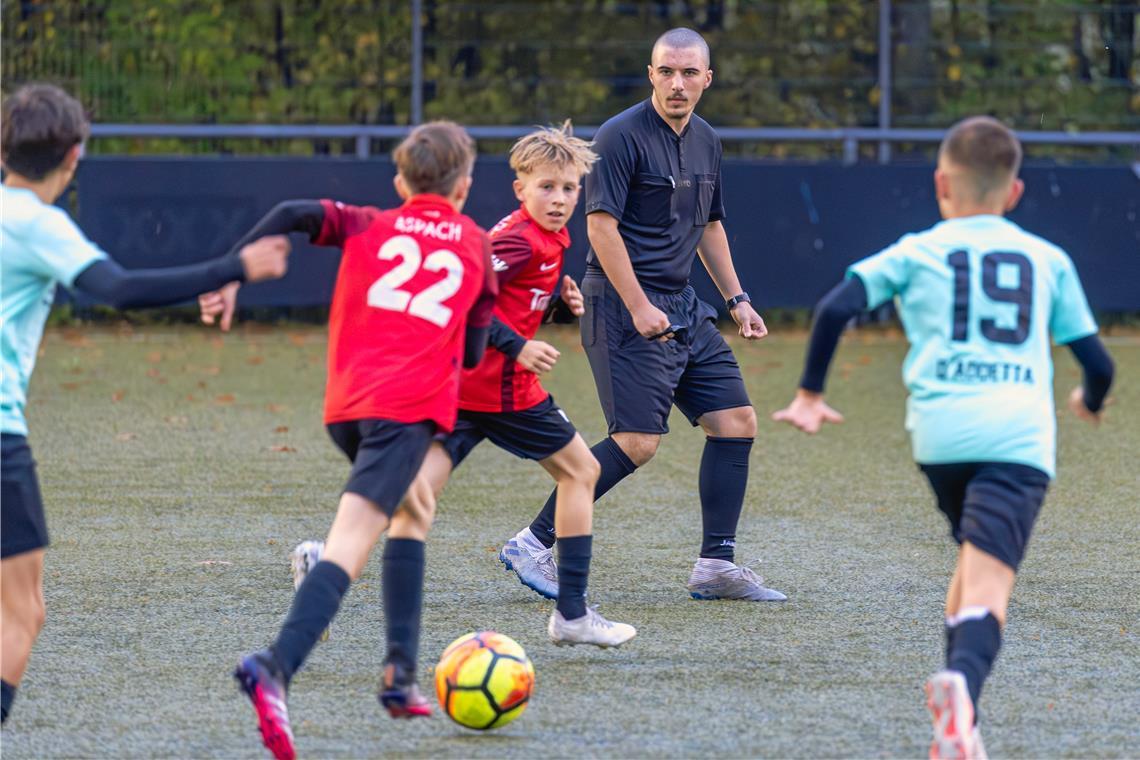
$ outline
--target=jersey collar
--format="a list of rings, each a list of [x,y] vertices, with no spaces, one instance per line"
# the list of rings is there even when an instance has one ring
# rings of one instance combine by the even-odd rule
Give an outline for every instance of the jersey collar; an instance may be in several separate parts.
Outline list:
[[[457,213],[454,207],[448,199],[438,194],[426,193],[410,196],[401,206],[401,208],[407,208],[414,207],[418,209],[437,209],[452,214]]]
[[[695,113],[690,115],[689,120],[679,135],[674,130],[656,110],[653,105],[651,97],[643,101],[644,107],[650,120],[675,140],[683,139],[689,132]]]
[[[532,223],[533,228],[542,236],[544,240],[555,243],[565,249],[570,246],[571,241],[567,225],[565,225],[557,232],[551,232],[540,225],[529,213],[524,204],[520,203],[520,212],[524,219]]]

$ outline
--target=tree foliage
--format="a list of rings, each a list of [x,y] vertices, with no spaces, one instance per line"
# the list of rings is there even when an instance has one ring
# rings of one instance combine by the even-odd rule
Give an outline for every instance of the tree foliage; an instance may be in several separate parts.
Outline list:
[[[668,27],[684,25],[702,30],[711,43],[716,82],[701,112],[719,126],[877,126],[881,89],[878,82],[878,3],[861,0],[649,0],[569,0],[454,2],[423,0],[425,116],[453,118],[469,124],[524,124],[556,122],[570,115],[578,124],[596,124],[646,95],[645,69],[652,40]],[[97,121],[165,123],[336,123],[407,124],[411,117],[411,1],[398,0],[14,0],[3,4],[3,69],[5,89],[33,79],[59,82],[83,99]],[[895,126],[941,127],[967,113],[990,112],[1021,129],[1140,129],[1140,66],[1135,57],[1139,5],[1102,0],[895,0],[892,22],[893,87],[890,118]],[[285,151],[309,151],[306,143],[283,146]]]

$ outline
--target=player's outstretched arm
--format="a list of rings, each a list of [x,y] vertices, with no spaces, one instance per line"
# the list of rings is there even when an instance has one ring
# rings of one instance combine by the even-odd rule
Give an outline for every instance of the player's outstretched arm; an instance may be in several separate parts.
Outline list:
[[[867,307],[867,291],[859,277],[851,277],[833,288],[818,304],[799,390],[789,406],[772,414],[772,420],[786,422],[808,433],[817,433],[825,422],[840,423],[844,418],[822,400],[827,372],[842,333],[850,319]]]
[[[1099,424],[1103,416],[1103,411],[1114,376],[1114,364],[1102,341],[1094,334],[1067,344],[1083,370],[1083,383],[1070,393],[1068,403],[1071,410],[1077,417],[1093,424]]]
[[[255,241],[267,236],[285,235],[295,232],[305,232],[311,241],[315,241],[321,233],[325,219],[325,208],[319,200],[291,200],[278,203],[247,232],[238,241],[231,249],[231,253],[236,253]],[[223,332],[230,329],[235,311],[238,285],[234,284],[202,294],[199,298],[201,319],[204,324],[211,325],[218,321]]]
[[[153,307],[183,302],[207,291],[214,291],[231,282],[254,281],[279,278],[287,271],[289,244],[287,239],[279,237],[264,239],[230,254],[194,265],[166,268],[125,270],[114,261],[105,259],[94,262],[76,278],[75,285],[77,289],[121,309]]]
[[[275,206],[231,247],[231,252],[235,252],[252,242],[267,236],[284,235],[295,232],[305,232],[311,240],[316,240],[320,234],[325,218],[324,206],[317,200],[292,200],[280,202]]]
[[[727,300],[744,292],[732,261],[729,243],[721,221],[715,220],[707,223],[698,248],[698,253],[711,278],[723,297]],[[739,334],[746,339],[757,340],[766,336],[768,331],[763,320],[749,302],[742,302],[730,309],[730,314],[739,327]]]

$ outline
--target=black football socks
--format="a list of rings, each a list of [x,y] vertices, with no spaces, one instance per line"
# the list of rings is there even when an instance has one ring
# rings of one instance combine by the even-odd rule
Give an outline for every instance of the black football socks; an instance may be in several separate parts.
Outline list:
[[[300,667],[334,617],[350,582],[348,574],[338,565],[329,561],[320,561],[310,571],[296,592],[293,602],[276,640],[271,648],[287,682]]]
[[[594,498],[595,502],[622,480],[636,470],[636,466],[612,438],[608,437],[591,448],[591,451],[601,465],[601,472],[595,488]],[[556,540],[555,529],[555,511],[557,488],[551,492],[547,501],[538,515],[531,524],[530,528],[535,537],[547,548],[552,548]]]
[[[584,535],[558,539],[558,565],[559,594],[556,607],[565,620],[579,619],[586,614],[586,594],[592,551],[592,535]]]
[[[0,694],[2,694],[2,705],[0,705],[0,723],[6,722],[9,713],[16,694],[16,687],[10,684],[6,681],[0,680]]]
[[[971,616],[972,610],[967,610],[964,614],[971,615],[968,619],[959,618],[951,638],[951,648],[947,664],[948,669],[964,673],[976,716],[978,702],[984,681],[989,674],[1001,646],[1001,628],[997,619],[987,610],[979,608],[977,616]]]
[[[753,438],[707,437],[699,469],[699,489],[702,511],[703,540],[700,557],[705,558],[734,561],[735,535],[743,503],[749,472],[749,455],[753,442]]]
[[[423,589],[425,569],[425,543],[415,539],[389,538],[385,544],[382,562],[382,586],[383,608],[387,633],[387,656],[385,662],[394,664],[403,671],[403,676],[414,681],[415,677],[422,610]]]

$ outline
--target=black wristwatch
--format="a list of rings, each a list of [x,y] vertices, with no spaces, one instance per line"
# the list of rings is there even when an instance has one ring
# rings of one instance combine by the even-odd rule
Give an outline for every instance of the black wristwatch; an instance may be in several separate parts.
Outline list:
[[[749,296],[746,292],[741,292],[741,293],[726,300],[726,309],[731,312],[731,310],[741,303],[751,303],[751,300]]]

